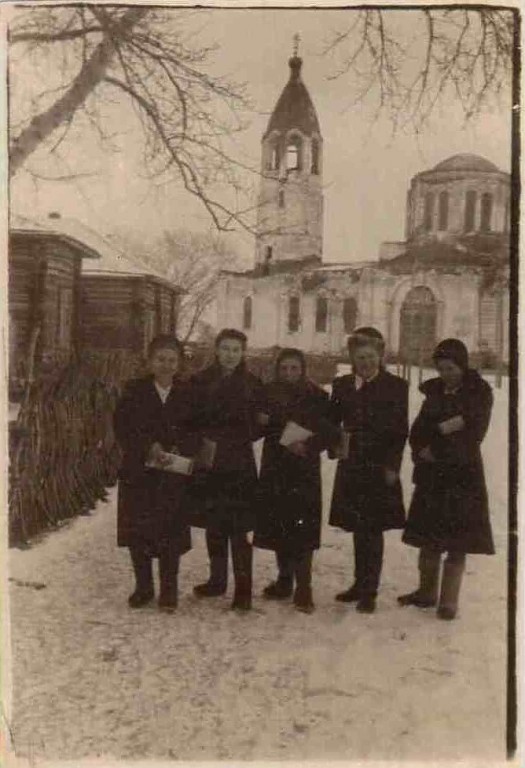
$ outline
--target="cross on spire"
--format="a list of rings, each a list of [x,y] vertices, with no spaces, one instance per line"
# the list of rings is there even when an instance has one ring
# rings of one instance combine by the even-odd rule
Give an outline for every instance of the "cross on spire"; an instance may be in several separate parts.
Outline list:
[[[296,57],[298,56],[298,52],[300,40],[300,36],[297,32],[293,37],[293,56]]]

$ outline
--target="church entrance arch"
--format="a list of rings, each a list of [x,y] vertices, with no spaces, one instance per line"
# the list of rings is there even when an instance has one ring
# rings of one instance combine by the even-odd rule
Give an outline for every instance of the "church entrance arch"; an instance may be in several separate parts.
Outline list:
[[[412,364],[429,363],[436,343],[437,317],[437,303],[433,293],[427,286],[418,286],[411,289],[406,296],[400,309],[400,337],[399,350],[401,360]]]

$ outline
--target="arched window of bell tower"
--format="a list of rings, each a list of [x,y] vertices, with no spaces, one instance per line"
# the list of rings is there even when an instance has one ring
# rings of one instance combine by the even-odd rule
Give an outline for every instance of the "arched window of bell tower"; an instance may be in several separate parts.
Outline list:
[[[280,167],[281,151],[280,153],[279,137],[274,137],[276,138],[272,139],[268,146],[266,157],[266,170],[273,171],[278,171]]]
[[[302,141],[300,137],[301,136],[293,135],[288,138],[286,150],[286,166],[288,171],[301,170],[302,166]]]

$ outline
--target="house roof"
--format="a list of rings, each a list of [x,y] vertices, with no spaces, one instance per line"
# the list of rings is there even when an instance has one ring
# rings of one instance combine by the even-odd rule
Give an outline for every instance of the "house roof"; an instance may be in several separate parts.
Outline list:
[[[83,258],[99,259],[101,255],[92,237],[86,238],[81,224],[73,220],[63,219],[36,220],[23,215],[13,214],[10,219],[9,225],[10,233],[18,235],[58,239],[81,253]]]
[[[470,153],[461,153],[452,156],[440,162],[430,169],[421,172],[416,176],[425,176],[437,173],[466,173],[503,174],[507,175],[493,163],[482,156]]]
[[[176,288],[174,283],[152,267],[136,260],[131,260],[110,240],[76,219],[59,217],[45,220],[34,220],[28,217],[16,215],[11,217],[11,232],[35,236],[54,237],[64,241],[81,251],[83,255],[93,260],[88,262],[82,261],[82,274],[92,276],[143,276],[152,278]]]

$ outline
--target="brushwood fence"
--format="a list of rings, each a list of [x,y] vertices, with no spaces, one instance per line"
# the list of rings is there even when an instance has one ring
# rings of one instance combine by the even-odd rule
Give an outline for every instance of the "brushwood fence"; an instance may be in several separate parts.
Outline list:
[[[24,544],[44,530],[58,527],[63,521],[91,510],[98,500],[106,498],[106,489],[116,482],[120,457],[112,427],[113,413],[122,382],[134,374],[140,364],[136,359],[124,353],[83,355],[81,362],[48,364],[25,389],[16,420],[10,424],[9,505],[9,541],[11,545]]]

